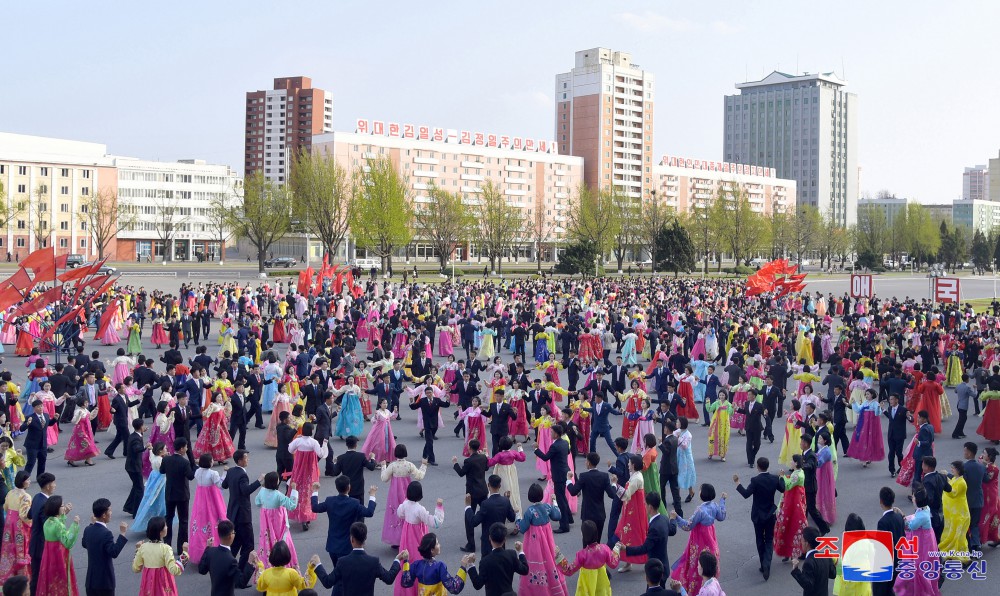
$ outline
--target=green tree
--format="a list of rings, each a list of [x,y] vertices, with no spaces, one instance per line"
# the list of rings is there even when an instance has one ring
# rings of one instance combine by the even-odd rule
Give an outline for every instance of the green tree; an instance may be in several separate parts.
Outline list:
[[[429,202],[415,204],[413,222],[416,236],[433,247],[438,254],[439,264],[443,272],[457,245],[469,238],[476,221],[458,194],[449,192],[433,184],[428,190]]]
[[[905,237],[911,255],[919,262],[932,263],[941,245],[941,238],[939,230],[929,212],[923,205],[916,203],[909,203],[906,208]]]
[[[383,270],[391,269],[393,251],[400,247],[408,245],[412,237],[411,224],[413,217],[410,188],[407,178],[401,175],[388,157],[367,159],[366,167],[355,171],[353,208],[351,217],[353,234],[358,246],[371,251],[382,260]]]
[[[586,240],[576,240],[569,243],[561,253],[560,257],[555,269],[557,273],[588,276],[594,273],[596,262],[598,258],[598,252],[593,242]]]
[[[350,172],[339,164],[332,156],[315,153],[302,149],[292,165],[290,182],[293,193],[293,215],[310,234],[317,236],[322,244],[325,254],[329,255],[332,262],[349,229],[350,215],[353,207],[354,189]]]
[[[886,253],[886,238],[889,232],[885,211],[875,205],[865,204],[858,207],[857,223],[852,230],[852,239],[855,251],[859,254],[866,252],[874,254],[880,258]]]
[[[820,237],[824,229],[824,222],[817,208],[810,205],[804,205],[797,209],[792,220],[792,250],[796,257],[797,262],[801,265],[804,255],[816,250],[820,245]]]
[[[724,249],[732,255],[737,265],[741,264],[748,265],[755,252],[763,246],[762,242],[766,233],[766,225],[763,217],[752,210],[747,189],[736,182],[723,182],[718,188],[712,209],[715,231],[721,236]]]
[[[474,217],[479,221],[479,235],[477,243],[481,253],[486,255],[490,262],[490,271],[495,272],[502,272],[502,259],[513,247],[516,240],[526,232],[526,223],[519,208],[511,206],[503,192],[492,180],[487,180],[481,187],[478,204],[473,210]]]
[[[992,252],[988,237],[977,228],[974,233],[971,251],[971,257],[975,273],[980,274],[984,274],[990,268]]]
[[[777,206],[775,208],[767,219],[768,227],[768,237],[770,241],[771,249],[771,259],[783,258],[787,253],[792,242],[793,234],[793,223],[791,218],[781,207]]]
[[[231,208],[229,226],[235,236],[247,240],[257,251],[258,272],[265,273],[264,263],[266,255],[271,246],[282,238],[289,232],[291,225],[290,199],[287,187],[266,178],[262,172],[255,172],[245,178],[243,197]]]
[[[642,229],[639,222],[643,216],[641,212],[641,204],[638,200],[634,200],[618,187],[611,187],[600,192],[607,197],[602,197],[602,201],[608,201],[614,210],[615,221],[613,227],[615,231],[612,246],[617,266],[618,274],[622,273],[624,261],[630,250],[634,258],[641,245]]]
[[[653,261],[660,270],[668,270],[673,271],[676,277],[680,271],[690,272],[695,266],[695,254],[696,250],[687,231],[681,226],[679,221],[675,218],[670,225],[663,225],[657,233],[654,248]]]
[[[603,261],[605,255],[612,247],[620,225],[619,209],[613,201],[614,192],[610,190],[602,191],[595,190],[581,184],[577,192],[577,200],[568,213],[568,231],[571,238],[578,241],[588,241],[592,243]]]

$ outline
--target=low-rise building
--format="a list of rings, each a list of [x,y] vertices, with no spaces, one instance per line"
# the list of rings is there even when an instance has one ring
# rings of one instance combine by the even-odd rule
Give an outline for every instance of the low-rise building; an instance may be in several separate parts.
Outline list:
[[[776,178],[774,168],[724,162],[701,160],[672,156],[664,156],[658,165],[653,167],[655,197],[665,205],[680,214],[710,205],[720,188],[734,184],[746,189],[752,210],[768,216],[776,211],[789,213],[794,210],[796,203],[796,180]]]

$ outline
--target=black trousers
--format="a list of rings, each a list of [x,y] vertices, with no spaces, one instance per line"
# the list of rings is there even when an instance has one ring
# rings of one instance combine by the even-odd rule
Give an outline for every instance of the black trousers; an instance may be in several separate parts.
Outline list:
[[[969,507],[970,517],[970,528],[968,532],[968,545],[973,549],[979,550],[981,546],[980,525],[983,507]]]
[[[834,427],[833,439],[835,447],[839,445],[841,447],[844,454],[846,456],[850,443],[846,430],[846,420],[835,422]]]
[[[474,528],[471,523],[472,516],[463,516],[466,536],[466,546],[475,550]],[[486,496],[473,496],[471,500],[470,512],[474,515],[481,503],[485,500]],[[490,552],[491,548],[488,539],[485,544],[480,543],[483,551],[483,558]],[[483,527],[483,533],[488,535],[489,528]]]
[[[491,452],[491,456],[496,456],[500,450],[499,447],[500,440],[507,435],[503,434],[491,434],[492,443]]]
[[[252,522],[247,523],[242,523],[234,524],[234,539],[231,548],[232,555],[239,559],[239,566],[242,568],[248,561],[249,554],[254,550],[255,543],[253,526]]]
[[[774,442],[773,424],[775,417],[771,411],[769,410],[767,415],[764,418],[764,424],[763,437],[768,439],[770,441]]]
[[[104,451],[105,455],[113,456],[116,448],[121,445],[123,450],[122,454],[123,458],[127,456],[126,445],[126,441],[128,434],[127,427],[120,427],[116,425],[115,428],[115,436],[113,440]]]
[[[750,432],[749,430],[747,434],[746,446],[747,460],[749,465],[753,466],[755,462],[756,457],[761,445],[761,431]]]
[[[438,429],[436,427],[432,428],[425,426],[424,431],[425,444],[422,453],[422,457],[428,461],[428,463],[433,463],[436,461],[434,451],[434,442],[436,433]]]
[[[466,353],[466,363],[471,359],[471,351],[473,348],[473,340],[462,340],[462,346]]]
[[[327,476],[334,476],[333,469],[333,464],[335,460],[333,449],[328,449],[328,456],[325,458],[324,473]]]
[[[820,532],[824,535],[830,532],[830,526],[824,519],[818,510],[816,504],[816,492],[806,492],[806,496],[807,516],[812,517],[812,518]]]
[[[252,417],[253,418],[255,427],[264,427],[261,406],[258,398],[248,398],[247,401],[249,408],[246,414],[246,421],[248,425]]]
[[[144,481],[141,472],[127,472],[132,484],[130,491],[126,501],[123,507],[123,511],[134,516],[136,515],[144,493]]]
[[[102,589],[86,588],[85,592],[87,596],[115,596],[115,589]]]
[[[967,409],[958,409],[959,414],[957,423],[955,429],[952,434],[952,438],[956,439],[965,434],[964,430],[967,419]]]
[[[293,458],[289,455],[288,457],[279,453],[276,457],[276,463],[277,465],[276,470],[280,478],[283,478],[286,473],[290,474],[292,470],[294,462]]]
[[[606,522],[606,517],[585,517],[581,515],[581,521],[593,521],[598,529],[597,543],[600,543],[602,539],[604,530],[604,526]]]
[[[617,449],[614,444],[611,434],[610,428],[600,431],[591,430],[590,445],[590,452],[596,452],[597,437],[603,437],[611,450],[613,455],[617,456]]]
[[[40,448],[34,448],[26,449],[26,464],[24,468],[24,471],[30,474],[34,468],[36,461],[38,466],[36,478],[45,472],[47,456],[47,448],[44,447]]]
[[[665,502],[665,496],[667,493],[667,484],[671,493],[673,507],[678,516],[683,517],[682,507],[677,474],[665,475],[660,475],[660,496],[662,501]]]
[[[40,552],[37,557],[31,556],[30,566],[31,570],[31,574],[29,584],[30,593],[34,596],[36,592],[42,556]]]
[[[892,438],[887,440],[887,450],[888,464],[890,473],[896,473],[897,467],[901,467],[903,456],[903,448],[904,440],[902,439]]]
[[[557,500],[557,504],[561,514],[561,518],[559,524],[560,529],[569,530],[569,525],[573,522],[572,513],[568,501],[566,491],[566,478],[564,474],[561,479],[557,478],[558,474],[550,474]]]
[[[774,528],[777,519],[773,516],[767,519],[758,521],[753,523],[755,532],[756,545],[762,571],[766,570],[769,574],[772,559]]]
[[[235,415],[231,417],[228,431],[229,431],[231,438],[236,444],[236,449],[245,449],[245,443],[247,428],[245,417],[241,422],[239,419],[239,411]],[[237,434],[239,435],[237,439]]]
[[[164,544],[171,545],[173,536],[173,521],[176,514],[178,523],[177,534],[177,545],[176,552],[180,554],[183,544],[188,541],[188,535],[189,501],[176,501],[166,500],[166,514],[167,534],[164,540]]]
[[[608,538],[606,544],[611,548],[618,541],[615,533],[621,513],[622,507],[622,503],[620,499],[614,497],[608,519]]]

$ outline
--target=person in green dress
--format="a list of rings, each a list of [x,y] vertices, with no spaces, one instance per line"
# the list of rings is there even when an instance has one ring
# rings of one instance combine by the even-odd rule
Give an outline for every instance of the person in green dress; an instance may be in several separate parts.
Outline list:
[[[43,553],[39,569],[37,593],[49,596],[78,596],[78,591],[74,567],[70,551],[76,542],[79,532],[79,516],[75,516],[72,523],[67,526],[66,519],[72,508],[72,504],[63,504],[63,497],[54,494],[45,503],[44,513],[46,520],[43,527],[44,543]]]

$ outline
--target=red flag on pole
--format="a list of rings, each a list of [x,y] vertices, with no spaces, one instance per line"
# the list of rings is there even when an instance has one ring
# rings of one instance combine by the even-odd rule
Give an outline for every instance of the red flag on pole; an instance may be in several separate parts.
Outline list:
[[[48,328],[42,337],[42,341],[51,337],[59,328],[61,326],[79,316],[82,310],[82,306],[73,308],[55,322],[55,324]]]
[[[119,301],[116,297],[109,305],[102,314],[96,334],[94,339],[98,339],[103,336],[113,319],[115,313],[119,307]]]
[[[17,272],[0,284],[0,309],[4,310],[12,305],[21,301],[30,291],[34,284],[23,268],[19,268]]]
[[[73,269],[68,270],[58,276],[58,279],[64,283],[85,278],[93,274],[97,273],[107,260],[105,259],[98,262],[88,265],[81,266]]]
[[[13,316],[21,316],[30,315],[38,312],[50,304],[61,299],[62,293],[62,288],[57,286],[50,289],[18,307]]]

